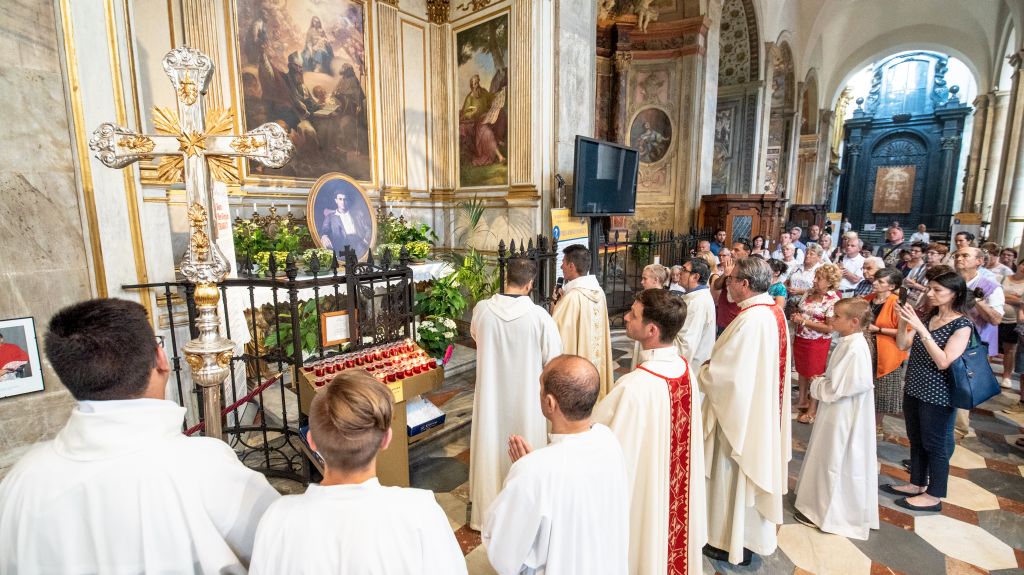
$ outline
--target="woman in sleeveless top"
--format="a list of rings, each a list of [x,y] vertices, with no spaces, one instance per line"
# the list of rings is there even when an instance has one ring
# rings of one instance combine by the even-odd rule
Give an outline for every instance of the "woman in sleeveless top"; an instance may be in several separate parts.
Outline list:
[[[910,349],[904,394],[904,414],[911,450],[910,483],[902,485],[881,485],[882,491],[900,496],[895,505],[916,511],[941,511],[941,499],[946,496],[949,470],[949,459],[954,448],[953,429],[956,413],[950,402],[951,378],[948,367],[962,355],[968,344],[974,324],[965,315],[974,304],[963,278],[955,273],[945,273],[930,281],[927,296],[933,307],[923,322],[909,303],[899,308],[900,320],[897,330],[897,344],[901,350]],[[905,330],[909,325],[913,332]]]

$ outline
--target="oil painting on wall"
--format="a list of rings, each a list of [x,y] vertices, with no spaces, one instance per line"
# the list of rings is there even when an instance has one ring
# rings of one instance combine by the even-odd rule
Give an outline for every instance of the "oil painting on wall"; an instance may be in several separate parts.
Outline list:
[[[315,0],[237,0],[238,47],[244,118],[247,130],[268,122],[277,122],[286,128],[295,147],[293,158],[282,170],[266,170],[266,174],[314,180],[327,172],[342,172],[361,182],[372,178],[371,166],[368,89],[369,78],[365,45],[363,4],[346,0],[326,2]],[[250,174],[263,174],[265,168],[250,162]]]
[[[913,193],[916,176],[916,165],[904,165],[902,166],[881,166],[877,168],[873,206],[873,212],[878,214],[899,213],[911,213]]]
[[[629,134],[629,145],[639,151],[639,158],[642,163],[654,163],[665,157],[672,143],[672,127],[671,122],[666,113],[659,108],[649,107],[640,111],[634,119]]]
[[[508,130],[507,105],[508,83],[508,15],[504,14],[456,33],[456,46],[459,110],[459,181],[461,187],[506,185],[508,181],[507,140]]]

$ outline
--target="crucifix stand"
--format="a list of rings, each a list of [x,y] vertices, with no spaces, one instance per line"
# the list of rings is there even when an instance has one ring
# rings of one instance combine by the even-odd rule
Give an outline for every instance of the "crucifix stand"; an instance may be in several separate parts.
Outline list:
[[[198,336],[184,345],[183,350],[194,379],[203,390],[205,435],[223,439],[221,408],[222,385],[229,374],[234,348],[233,342],[221,336],[217,305],[220,297],[218,285],[230,271],[231,263],[226,260],[216,244],[216,227],[212,221],[212,178],[222,179],[232,174],[234,167],[233,157],[245,157],[272,168],[280,168],[290,160],[293,147],[284,129],[276,123],[267,123],[241,135],[223,134],[230,125],[230,114],[219,114],[208,127],[204,99],[215,67],[209,57],[194,48],[180,47],[170,51],[162,61],[163,69],[170,79],[177,98],[177,112],[160,108],[154,109],[154,120],[160,135],[144,135],[108,122],[101,124],[90,139],[89,146],[104,165],[111,168],[123,168],[142,159],[161,157],[157,176],[169,183],[184,179],[191,235],[180,269],[187,280],[195,284]]]

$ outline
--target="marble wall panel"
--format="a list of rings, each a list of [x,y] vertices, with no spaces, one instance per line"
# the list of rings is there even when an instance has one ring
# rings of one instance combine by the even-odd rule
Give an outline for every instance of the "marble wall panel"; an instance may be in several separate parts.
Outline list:
[[[0,26],[0,115],[5,119],[5,141],[17,143],[3,147],[0,156],[0,244],[0,318],[34,316],[38,335],[42,335],[51,316],[62,307],[91,296],[91,288],[75,173],[53,3],[18,0],[5,4],[5,16]],[[64,423],[73,402],[42,354],[45,391],[0,400],[0,477],[33,442],[51,437]]]

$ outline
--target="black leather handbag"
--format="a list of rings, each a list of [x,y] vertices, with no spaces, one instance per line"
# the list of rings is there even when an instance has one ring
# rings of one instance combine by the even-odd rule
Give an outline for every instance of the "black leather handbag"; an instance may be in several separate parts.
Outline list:
[[[988,345],[981,339],[976,330],[972,326],[972,333],[967,347],[961,356],[948,367],[952,386],[950,396],[951,406],[962,409],[972,409],[977,406],[1000,393],[1000,386],[991,368],[988,358]]]

